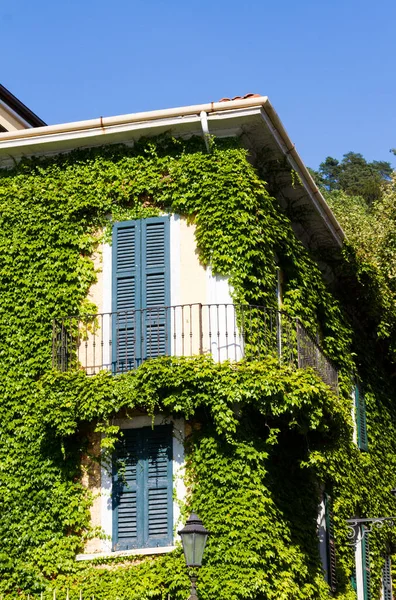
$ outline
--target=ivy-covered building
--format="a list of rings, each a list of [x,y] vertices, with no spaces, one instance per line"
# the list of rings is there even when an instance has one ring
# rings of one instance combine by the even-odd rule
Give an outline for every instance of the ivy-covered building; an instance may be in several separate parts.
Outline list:
[[[390,490],[396,486],[396,444],[392,347],[393,322],[378,297],[375,277],[357,257],[297,153],[268,98],[251,95],[209,104],[0,133],[0,364],[2,397],[0,427],[0,550],[0,593],[23,596],[55,593],[69,597],[182,599],[188,596],[188,580],[177,531],[194,509],[211,532],[197,586],[200,599],[324,599],[331,595],[344,600],[391,599],[392,527],[386,525],[352,545],[346,518],[391,515],[396,509]]]

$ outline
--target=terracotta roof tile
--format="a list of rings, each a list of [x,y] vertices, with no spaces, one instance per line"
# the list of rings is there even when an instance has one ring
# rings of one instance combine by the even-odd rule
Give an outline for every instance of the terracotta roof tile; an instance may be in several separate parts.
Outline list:
[[[238,100],[247,99],[255,97],[259,97],[262,95],[253,93],[249,93],[242,96],[236,96],[232,98],[223,98],[218,101],[221,102],[226,102],[234,100]]]

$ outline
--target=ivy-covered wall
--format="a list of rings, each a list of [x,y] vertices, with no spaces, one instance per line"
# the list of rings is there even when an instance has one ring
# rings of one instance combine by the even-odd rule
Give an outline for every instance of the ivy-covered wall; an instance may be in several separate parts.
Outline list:
[[[282,212],[235,140],[215,143],[209,155],[201,140],[182,141],[164,138],[138,144],[134,148],[112,147],[80,151],[47,159],[24,160],[11,170],[0,173],[0,593],[16,595],[68,588],[72,594],[81,589],[97,598],[186,598],[189,589],[181,549],[162,557],[109,559],[77,564],[75,557],[92,533],[89,521],[90,498],[81,483],[81,464],[92,430],[105,432],[104,443],[110,450],[117,432],[112,425],[113,416],[140,408],[151,414],[159,411],[188,418],[194,427],[186,442],[187,514],[192,504],[213,534],[208,543],[198,588],[201,599],[326,599],[329,592],[321,571],[316,533],[317,505],[323,485],[333,496],[338,568],[338,598],[354,598],[349,582],[354,560],[346,542],[345,518],[357,513],[363,515],[391,514],[396,509],[388,491],[395,486],[396,446],[394,387],[380,361],[365,361],[366,347],[357,345],[351,318],[326,287],[317,264],[294,236],[288,216]],[[109,234],[109,214],[114,220],[152,216],[164,212],[179,213],[195,223],[200,260],[219,274],[228,275],[238,302],[275,306],[276,256],[285,276],[284,308],[313,332],[319,324],[325,350],[340,368],[340,393],[337,397],[313,372],[281,368],[274,359],[218,365],[206,357],[184,359],[160,358],[147,362],[133,372],[113,377],[107,372],[88,378],[83,372],[57,373],[51,369],[52,320],[66,315],[92,311],[86,296],[96,276],[92,256],[98,243],[98,230]],[[351,381],[357,364],[365,387],[368,412],[369,453],[361,453],[352,442]],[[373,537],[373,592],[377,595],[385,530]],[[345,256],[345,270],[353,273],[357,266]]]

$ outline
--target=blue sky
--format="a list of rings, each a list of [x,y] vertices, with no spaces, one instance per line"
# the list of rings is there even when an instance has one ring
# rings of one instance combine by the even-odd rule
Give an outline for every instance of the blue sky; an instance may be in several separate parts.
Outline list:
[[[265,0],[236,1],[156,0],[15,0],[0,3],[0,28],[1,82],[49,124],[126,113],[206,102],[251,92],[268,95],[305,162],[315,168],[328,154],[337,157],[350,150],[360,152],[369,160],[389,160],[396,166],[389,149],[396,146],[396,92],[395,61],[396,0],[285,0],[276,2]]]

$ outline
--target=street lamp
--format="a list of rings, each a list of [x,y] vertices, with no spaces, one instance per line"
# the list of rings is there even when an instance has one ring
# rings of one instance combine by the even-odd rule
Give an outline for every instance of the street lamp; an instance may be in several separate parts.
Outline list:
[[[194,568],[196,569],[202,567],[202,562],[203,554],[209,532],[206,530],[198,516],[193,512],[188,519],[184,528],[178,532],[182,540],[183,549],[187,567],[190,569]],[[191,583],[191,590],[189,600],[198,600],[196,589],[197,576],[189,572],[189,575]]]

